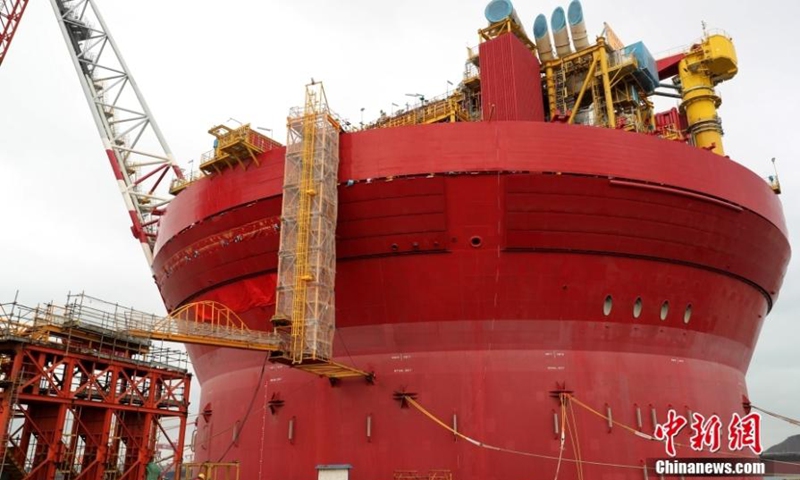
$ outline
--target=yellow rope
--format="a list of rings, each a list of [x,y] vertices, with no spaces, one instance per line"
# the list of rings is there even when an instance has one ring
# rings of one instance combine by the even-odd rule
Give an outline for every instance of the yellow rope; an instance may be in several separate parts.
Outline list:
[[[577,428],[577,424],[573,408],[571,403],[569,403],[569,407],[571,419],[573,424],[573,428],[575,432],[575,441],[574,445],[577,451],[576,455],[576,464],[577,468],[578,480],[583,480],[583,469],[581,464],[582,460],[579,439]],[[567,395],[569,399],[569,394],[567,394]]]
[[[778,414],[768,411],[756,406],[752,405],[751,404],[751,408],[758,411],[791,424],[796,426],[800,426],[800,421]]]
[[[572,433],[567,420],[565,407],[562,401],[562,422],[561,426],[562,442],[562,450],[558,456],[544,455],[499,447],[484,443],[467,436],[455,430],[431,413],[410,397],[406,396],[405,401],[435,423],[456,436],[478,447],[501,452],[523,456],[558,461],[556,476],[557,480],[559,466],[562,461],[570,462],[577,465],[579,480],[583,479],[582,464],[629,469],[641,469],[643,465],[631,465],[583,460],[580,457],[579,445],[575,459],[563,458],[563,451],[565,422],[574,447],[578,443],[573,441]],[[641,438],[654,441],[659,441],[652,436],[612,419],[611,423]],[[571,401],[599,417],[608,420],[607,416],[587,405],[572,395],[563,393]],[[799,463],[776,460],[766,460],[770,462],[791,465],[800,465]],[[736,453],[718,451],[713,453],[725,456],[741,456]],[[570,409],[574,429],[577,430],[575,421],[574,410]],[[688,447],[687,445],[676,442],[675,446]],[[752,407],[769,415],[772,414],[756,407]],[[774,414],[776,416],[787,421],[793,420]]]
[[[454,429],[435,416],[410,397],[406,396],[405,399],[408,404],[412,406],[435,423],[456,436],[476,446],[496,451],[530,457],[557,461],[559,457],[503,448],[491,445],[478,441],[459,432]],[[631,469],[641,469],[642,465],[630,465],[581,460],[582,464]],[[565,458],[564,461],[576,463],[576,459]]]
[[[653,436],[640,431],[629,426],[611,419],[612,424],[616,425],[632,433],[637,436],[648,440],[659,441]],[[579,400],[571,394],[569,397],[571,401],[592,413],[602,418],[608,420],[607,416],[587,405]],[[736,452],[727,452],[719,450],[715,452],[708,452],[710,453],[722,456],[741,457],[741,454]],[[778,460],[767,460],[771,462],[792,465],[800,465],[800,463],[782,461]],[[675,442],[675,446],[689,448],[690,446],[679,442]],[[751,407],[767,414],[771,414],[757,407],[751,406]],[[791,422],[789,418],[774,414],[779,418],[786,420]],[[800,425],[800,421],[796,424]]]

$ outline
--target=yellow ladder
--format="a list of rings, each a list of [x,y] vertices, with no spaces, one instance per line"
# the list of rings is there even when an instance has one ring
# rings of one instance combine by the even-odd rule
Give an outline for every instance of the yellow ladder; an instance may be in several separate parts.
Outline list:
[[[298,233],[296,250],[295,281],[291,320],[292,358],[293,363],[298,364],[302,362],[305,349],[304,336],[305,332],[307,285],[314,278],[310,275],[309,268],[308,255],[310,235],[311,213],[311,203],[316,193],[313,182],[313,174],[314,168],[316,125],[318,117],[315,106],[316,102],[315,92],[308,90],[306,96],[302,135],[303,147],[300,191],[299,196],[300,202],[297,218]]]

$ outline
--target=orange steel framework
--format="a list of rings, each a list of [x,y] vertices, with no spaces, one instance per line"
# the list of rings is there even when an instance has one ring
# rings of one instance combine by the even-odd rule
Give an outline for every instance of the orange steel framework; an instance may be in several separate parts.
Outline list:
[[[150,342],[98,327],[95,323],[82,321],[82,313],[92,309],[74,301],[66,307],[47,306],[30,308],[15,303],[0,305],[0,425],[4,438],[0,446],[0,477],[10,480],[123,480],[144,478],[149,464],[158,460],[156,446],[169,445],[165,460],[172,460],[168,468],[179,467],[182,460],[191,376],[188,372],[185,354],[167,349],[155,349]],[[68,319],[55,324],[51,318]]]

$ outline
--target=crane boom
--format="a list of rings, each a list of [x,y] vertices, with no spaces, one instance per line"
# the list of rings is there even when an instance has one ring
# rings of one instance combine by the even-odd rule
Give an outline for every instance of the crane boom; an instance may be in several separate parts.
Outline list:
[[[93,0],[50,0],[98,131],[132,222],[131,232],[140,243],[149,265],[152,265],[159,217],[171,199],[167,189],[173,176],[182,179],[183,175],[174,158],[168,145]]]
[[[0,0],[0,65],[2,65],[11,42],[12,41],[20,20],[27,6],[29,0]]]

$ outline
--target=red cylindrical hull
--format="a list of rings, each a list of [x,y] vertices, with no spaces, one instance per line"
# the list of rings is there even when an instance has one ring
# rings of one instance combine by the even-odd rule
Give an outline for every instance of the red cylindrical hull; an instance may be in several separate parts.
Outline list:
[[[308,478],[319,464],[351,464],[353,478],[389,478],[397,471],[451,470],[456,478],[507,478],[534,473],[553,476],[558,461],[537,456],[559,457],[559,392],[566,392],[615,421],[649,434],[670,408],[729,418],[733,412],[742,413],[746,391],[744,376],[763,321],[777,295],[790,254],[779,201],[762,180],[728,159],[678,143],[605,129],[526,122],[494,122],[387,129],[343,136],[340,181],[356,183],[341,187],[338,240],[336,360],[376,372],[376,384],[351,379],[334,386],[322,379],[264,361],[264,354],[202,347],[189,347],[202,388],[201,410],[211,411],[199,419],[195,451],[199,460],[241,459],[244,478]],[[226,172],[193,184],[174,200],[162,224],[155,266],[156,278],[168,309],[198,299],[220,300],[240,312],[252,327],[266,329],[273,310],[282,150],[263,155],[260,167]],[[591,477],[643,479],[642,461],[664,455],[664,445],[644,439],[575,404],[560,475],[576,479],[578,467]],[[396,394],[411,394],[438,419],[477,440],[506,450],[487,449],[458,438],[413,408],[404,408]]]

